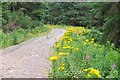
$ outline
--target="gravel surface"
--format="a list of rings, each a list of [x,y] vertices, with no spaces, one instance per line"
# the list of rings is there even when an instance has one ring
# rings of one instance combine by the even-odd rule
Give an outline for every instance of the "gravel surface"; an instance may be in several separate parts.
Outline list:
[[[50,49],[55,43],[57,41],[62,37],[65,31],[66,30],[60,29],[54,28],[56,29],[53,29],[49,35],[36,38],[31,39],[20,44],[6,48],[2,50],[0,50],[1,54],[0,52],[0,79],[3,78],[47,78],[48,76],[49,71],[51,67],[51,63],[48,58],[49,58],[51,54]]]

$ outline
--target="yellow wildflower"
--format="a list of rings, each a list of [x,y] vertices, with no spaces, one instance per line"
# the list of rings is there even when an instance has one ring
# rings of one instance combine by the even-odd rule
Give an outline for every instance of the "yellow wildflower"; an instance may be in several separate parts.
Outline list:
[[[59,48],[59,45],[55,45],[56,48]]]
[[[89,41],[87,38],[86,42],[88,43]]]
[[[91,43],[94,43],[94,41],[91,41]]]
[[[79,51],[79,49],[78,48],[74,48],[75,51]]]
[[[78,40],[81,40],[81,38],[78,38]]]
[[[66,53],[60,52],[59,51],[58,56],[67,55]]]
[[[89,74],[87,74],[87,77],[91,77],[91,75]]]
[[[58,43],[54,46],[57,48],[59,48],[61,44],[61,42]]]
[[[58,56],[53,56],[49,58],[51,61],[57,60],[58,58]]]
[[[66,46],[64,47],[63,48],[63,49],[72,48],[70,46]]]
[[[62,63],[58,69],[59,70],[63,71],[64,69],[64,63]]]
[[[101,76],[99,70],[96,70],[92,68],[90,68],[82,70],[86,72],[89,71],[90,71],[90,73],[95,75],[100,78]],[[91,77],[88,75],[87,75],[87,76]]]
[[[70,44],[70,41],[68,41],[68,44]]]
[[[64,41],[64,43],[67,43],[67,41]]]
[[[90,68],[82,70],[85,71],[86,72],[87,71],[91,71],[89,72],[95,75],[100,78],[101,76],[99,70],[96,70],[92,68]]]
[[[63,71],[65,69],[63,68],[65,67],[61,66],[57,69]]]
[[[91,71],[89,72],[94,74],[94,69],[91,68],[90,70]]]
[[[99,75],[99,71],[98,70],[94,70],[93,72],[95,75]]]
[[[72,38],[69,38],[69,41],[72,42],[73,41]]]
[[[83,45],[86,45],[87,43],[85,41]]]
[[[62,63],[61,66],[64,66],[64,63]]]
[[[94,45],[95,46],[97,46],[96,42]]]
[[[92,70],[94,68],[89,68],[87,69]]]
[[[86,71],[85,72],[89,70],[90,69],[85,69],[82,71]]]
[[[101,78],[101,75],[99,73],[98,78]]]
[[[90,39],[93,41],[94,41],[94,38]]]

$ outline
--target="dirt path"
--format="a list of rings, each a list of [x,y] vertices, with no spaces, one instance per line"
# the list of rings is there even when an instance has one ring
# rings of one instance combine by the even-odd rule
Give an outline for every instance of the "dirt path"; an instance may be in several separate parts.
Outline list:
[[[20,44],[6,48],[2,50],[2,53],[0,53],[0,78],[46,78],[48,77],[48,73],[51,66],[51,62],[48,59],[51,54],[52,53],[48,50],[54,45],[55,42],[61,38],[65,31],[66,30],[59,29],[55,28],[57,29],[53,29],[51,33],[47,36],[40,37],[38,38],[34,38]]]

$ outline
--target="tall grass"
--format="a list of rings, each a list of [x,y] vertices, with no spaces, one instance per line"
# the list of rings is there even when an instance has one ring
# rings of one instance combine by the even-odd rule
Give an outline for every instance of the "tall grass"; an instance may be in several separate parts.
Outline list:
[[[14,30],[14,31],[10,33],[6,33],[2,32],[2,29],[1,32],[1,36],[0,34],[1,37],[0,46],[1,44],[0,48],[4,48],[14,45],[18,44],[28,39],[42,35],[43,35],[49,32],[51,28],[51,27],[44,25],[46,26],[39,26],[35,28],[29,29],[22,29],[22,28]]]

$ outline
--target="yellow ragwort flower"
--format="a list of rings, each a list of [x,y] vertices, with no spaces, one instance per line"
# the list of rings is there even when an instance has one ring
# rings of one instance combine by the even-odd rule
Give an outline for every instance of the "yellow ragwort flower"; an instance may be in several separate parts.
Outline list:
[[[87,77],[91,77],[91,75],[89,74],[87,74]]]
[[[68,41],[64,41],[65,45],[67,42]]]
[[[72,42],[73,41],[72,38],[69,38],[69,41]]]
[[[64,66],[66,64],[62,63],[61,66]]]
[[[68,41],[68,44],[70,44],[70,41]]]
[[[94,45],[95,46],[97,46],[96,42]]]
[[[94,41],[91,41],[91,43],[94,43]]]
[[[85,72],[89,70],[90,69],[84,69],[83,71]]]
[[[90,68],[82,70],[85,72],[89,71],[90,73],[95,75],[100,78],[101,78],[101,76],[99,70],[96,70],[92,68]],[[89,76],[88,74],[87,76]]]
[[[79,51],[79,49],[78,48],[74,48],[75,51]]]
[[[63,62],[58,69],[59,70],[63,71],[64,69],[65,64]]]
[[[89,41],[87,38],[86,42],[88,43]]]
[[[53,56],[49,58],[51,61],[57,60],[58,58],[58,56]]]
[[[98,76],[97,74],[98,78],[102,78],[101,77],[100,73]]]
[[[63,48],[63,49],[72,48],[70,46],[66,46],[64,47]]]
[[[83,45],[86,45],[88,43],[84,42]]]
[[[94,38],[90,39],[93,41],[94,41]]]
[[[60,53],[59,51],[58,56],[67,55],[67,53],[61,52]]]
[[[60,47],[61,43],[60,42],[56,44],[55,47],[58,48]]]
[[[81,38],[78,38],[78,40],[81,40]]]
[[[99,71],[98,70],[94,70],[93,72],[95,75],[99,75]]]
[[[61,66],[57,69],[63,71],[65,69],[63,68],[65,67]]]

